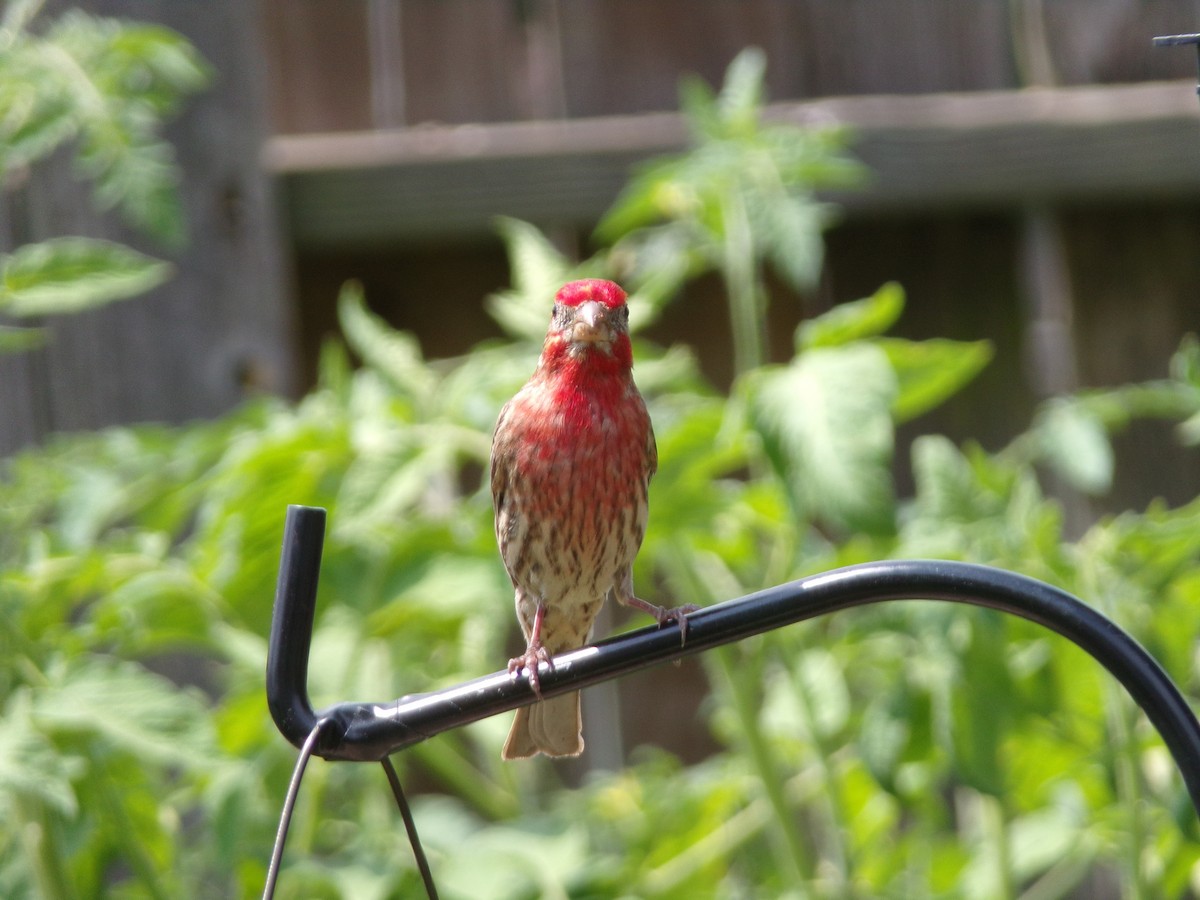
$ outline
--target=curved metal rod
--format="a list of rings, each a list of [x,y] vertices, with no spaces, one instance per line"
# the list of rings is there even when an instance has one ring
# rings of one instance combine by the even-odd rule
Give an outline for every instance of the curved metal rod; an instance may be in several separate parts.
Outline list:
[[[1194,806],[1200,813],[1200,724],[1176,686],[1144,648],[1108,618],[1064,591],[1028,577],[985,566],[957,562],[906,560],[862,564],[813,576],[690,613],[686,645],[681,646],[678,627],[647,627],[556,657],[552,668],[544,664],[540,670],[542,695],[554,696],[827,613],[885,600],[934,599],[993,608],[1036,622],[1074,642],[1101,663],[1129,692],[1159,731],[1183,776]],[[319,713],[325,720],[316,754],[331,759],[374,761],[442,732],[536,701],[526,679],[501,671],[451,688],[383,703],[341,703]],[[306,677],[325,518],[324,509],[292,506],[288,511],[268,659],[267,686],[269,707],[280,731],[296,746],[301,746],[317,720],[307,695]]]

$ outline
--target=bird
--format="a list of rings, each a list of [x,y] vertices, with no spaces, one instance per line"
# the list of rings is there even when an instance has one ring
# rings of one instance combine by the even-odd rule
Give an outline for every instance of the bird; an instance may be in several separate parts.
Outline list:
[[[584,750],[579,692],[542,700],[538,668],[555,655],[584,646],[590,639],[594,620],[610,593],[619,603],[647,612],[661,624],[677,620],[684,641],[690,605],[667,609],[634,596],[632,566],[647,530],[649,481],[657,469],[657,450],[650,415],[633,379],[627,294],[616,282],[586,278],[564,284],[555,295],[547,333],[533,376],[500,411],[493,437],[490,469],[495,531],[500,554],[514,588],[516,614],[527,644],[523,654],[508,661],[508,671],[517,678],[523,669],[538,702],[518,709],[502,752],[505,761],[543,754],[552,757],[578,756]]]

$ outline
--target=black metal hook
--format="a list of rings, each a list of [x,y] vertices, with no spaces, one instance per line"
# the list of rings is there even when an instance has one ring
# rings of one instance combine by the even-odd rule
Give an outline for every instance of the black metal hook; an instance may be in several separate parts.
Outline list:
[[[885,600],[934,599],[994,608],[1036,622],[1074,642],[1097,660],[1126,688],[1160,733],[1181,772],[1195,808],[1200,814],[1200,724],[1184,697],[1152,656],[1126,632],[1093,608],[1060,589],[1028,577],[987,566],[945,561],[905,560],[863,564],[809,577],[690,613],[686,646],[681,646],[677,627],[646,627],[555,658],[555,666],[540,669],[542,695],[553,696],[615,678],[637,670],[831,612]],[[536,701],[527,680],[502,671],[436,692],[387,702],[344,702],[319,712],[324,722],[315,753],[327,759],[374,761],[442,732]],[[318,720],[307,695],[307,669],[326,516],[324,509],[290,505],[287,515],[268,657],[267,690],[269,708],[281,733],[300,748]]]

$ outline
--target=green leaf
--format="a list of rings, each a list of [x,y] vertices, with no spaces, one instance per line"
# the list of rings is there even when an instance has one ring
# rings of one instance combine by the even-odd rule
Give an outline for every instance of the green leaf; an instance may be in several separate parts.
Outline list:
[[[775,269],[792,288],[798,291],[810,289],[815,285],[820,275],[824,251],[822,232],[825,219],[825,206],[814,201],[807,194],[791,193],[774,197],[765,210],[768,222],[764,232],[767,243],[767,253]]]
[[[545,334],[555,293],[570,276],[571,267],[567,260],[535,226],[517,219],[499,218],[496,225],[506,246],[514,288],[487,297],[485,305],[488,312],[511,336],[538,340]]]
[[[361,285],[356,282],[348,282],[341,291],[338,303],[339,324],[351,349],[367,364],[382,374],[408,397],[422,405],[429,400],[436,387],[437,379],[424,360],[417,340],[411,335],[394,329],[367,309]]]
[[[113,242],[86,238],[61,238],[21,247],[0,260],[0,311],[19,317],[74,313],[138,295],[162,284],[169,278],[172,270],[170,265]]]
[[[352,365],[345,344],[334,338],[328,338],[321,344],[317,367],[317,384],[323,389],[340,398],[345,398],[348,394],[352,381]]]
[[[151,653],[210,646],[209,621],[213,617],[212,602],[203,586],[181,566],[158,567],[143,572],[116,586],[90,610],[89,619],[98,636],[110,641],[126,655]]]
[[[758,47],[748,47],[740,52],[730,64],[726,71],[723,85],[717,98],[717,108],[727,136],[744,136],[753,132],[757,127],[764,96],[764,79],[766,68],[766,54]]]
[[[351,534],[357,529],[368,528],[378,524],[398,521],[401,516],[417,515],[419,501],[427,494],[438,475],[444,471],[449,453],[420,452],[396,438],[396,446],[384,452],[361,455],[345,473],[338,495],[338,509],[344,516],[337,526],[337,534]]]
[[[497,220],[496,226],[504,242],[508,253],[513,286],[519,293],[543,296],[552,295],[568,273],[570,266],[566,258],[538,228],[524,221],[503,217]]]
[[[1179,347],[1170,360],[1169,369],[1172,378],[1194,388],[1200,389],[1200,341],[1195,334],[1187,334],[1182,340]]]
[[[103,210],[117,208],[129,224],[161,241],[168,247],[180,247],[186,236],[186,227],[178,191],[178,174],[172,148],[165,142],[139,135],[127,135],[113,130],[96,128],[90,131],[82,142],[78,162],[88,176],[94,180],[94,194],[97,205]]]
[[[808,188],[833,187],[847,189],[861,186],[868,178],[868,170],[858,161],[844,154],[850,141],[850,132],[844,127],[833,125],[811,126],[802,130],[792,125],[763,126],[760,136],[761,144],[769,155],[775,159],[784,183]]]
[[[979,516],[984,499],[985,489],[979,482],[968,459],[949,439],[941,435],[924,435],[914,441],[911,450],[918,511],[922,516],[943,525],[969,521]]]
[[[589,854],[586,831],[581,822],[575,822],[573,826],[549,831],[532,824],[514,826],[494,823],[451,840],[435,842],[446,862],[439,883],[449,896],[483,898],[525,897],[567,897],[570,881],[582,871]]]
[[[680,108],[688,124],[694,142],[699,143],[707,139],[715,139],[721,137],[722,125],[717,109],[715,96],[710,86],[700,78],[694,75],[681,78],[679,90]]]
[[[653,323],[668,303],[677,293],[689,276],[700,270],[702,264],[693,249],[686,228],[674,222],[658,226],[641,229],[634,239],[620,241],[609,254],[609,263],[620,275],[623,286],[630,290],[629,306],[630,314],[629,331],[635,333]]]
[[[604,213],[594,231],[595,238],[603,242],[613,242],[643,227],[660,220],[686,204],[671,201],[671,195],[684,193],[679,184],[678,175],[683,157],[665,157],[637,165],[633,176],[620,192],[610,208]]]
[[[1086,493],[1097,495],[1105,492],[1111,487],[1114,470],[1113,450],[1104,424],[1082,404],[1071,402],[1051,402],[1038,419],[1033,429],[1040,457],[1075,488]]]
[[[822,738],[832,738],[845,727],[850,718],[851,698],[843,668],[830,652],[822,648],[812,648],[803,654],[795,663],[795,678],[813,705],[812,722]]]
[[[204,90],[213,75],[210,68],[185,36],[166,27],[152,24],[121,22],[120,27],[113,35],[108,47],[108,54],[120,80],[126,83],[137,83],[141,89],[139,100],[153,102],[160,114],[172,111],[184,96]]]
[[[0,173],[8,174],[45,156],[60,144],[78,132],[80,125],[77,103],[67,84],[45,55],[21,41],[0,55],[0,139]]]
[[[1016,818],[1011,824],[1012,838],[1012,864],[1017,876],[1024,882],[1048,870],[1057,870],[1057,882],[1069,891],[1073,890],[1072,878],[1082,882],[1094,854],[1087,840],[1081,840],[1087,833],[1087,821],[1078,810],[1060,800],[1058,805]]]
[[[1191,446],[1200,445],[1200,411],[1188,418],[1180,424],[1179,429],[1180,440],[1186,445]]]
[[[924,692],[918,690],[906,679],[876,694],[865,709],[857,742],[857,749],[864,763],[875,779],[889,792],[898,793],[897,777],[903,763],[926,759],[932,754],[931,725],[932,719],[930,697]]]
[[[904,290],[899,284],[892,282],[882,286],[870,297],[838,305],[819,316],[802,322],[796,331],[795,340],[797,351],[821,347],[835,347],[884,333],[896,322],[903,311],[905,302]]]
[[[429,629],[441,621],[468,621],[474,610],[497,594],[503,594],[509,586],[502,569],[489,559],[446,554],[424,566],[413,582],[406,585],[370,616],[367,623],[367,633],[374,637],[392,638],[406,629],[414,630]]]
[[[55,20],[44,36],[25,43],[40,60],[45,73],[41,98],[65,98],[79,135],[76,163],[93,182],[94,198],[100,209],[116,208],[128,223],[170,246],[178,246],[184,239],[186,225],[177,191],[178,171],[173,149],[160,135],[165,117],[175,110],[183,96],[201,88],[207,81],[207,68],[185,38],[160,26],[142,26],[70,10]]]
[[[799,514],[822,519],[848,529],[879,533],[893,528],[893,500],[890,469],[893,446],[893,430],[890,410],[896,391],[895,377],[883,352],[865,343],[839,348],[822,348],[799,355],[789,366],[761,369],[745,381],[745,392],[752,425],[760,435],[769,460],[789,489],[789,494]]]
[[[993,349],[989,341],[962,342],[945,339],[933,339],[917,342],[896,338],[882,338],[876,342],[887,355],[897,375],[898,390],[893,407],[893,417],[898,424],[908,421],[938,406],[957,393],[974,378],[992,359]]]
[[[78,804],[71,780],[80,773],[79,761],[59,752],[48,738],[36,729],[29,717],[28,695],[23,692],[14,696],[12,706],[5,711],[4,728],[0,728],[0,809],[4,806],[5,794],[36,798],[64,816],[75,816],[78,811]]]
[[[131,663],[84,658],[74,661],[63,671],[51,675],[51,683],[35,692],[31,709],[33,720],[47,733],[77,734],[132,753],[144,760],[202,769],[210,767],[213,748],[204,706],[195,693],[178,689],[165,679]]]

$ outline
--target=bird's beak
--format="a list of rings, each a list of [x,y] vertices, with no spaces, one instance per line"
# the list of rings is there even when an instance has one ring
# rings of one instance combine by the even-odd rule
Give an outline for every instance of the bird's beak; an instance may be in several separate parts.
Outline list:
[[[595,301],[586,301],[577,308],[571,327],[571,342],[577,344],[602,344],[611,343],[614,337],[612,329],[608,323],[608,308],[602,303]]]

